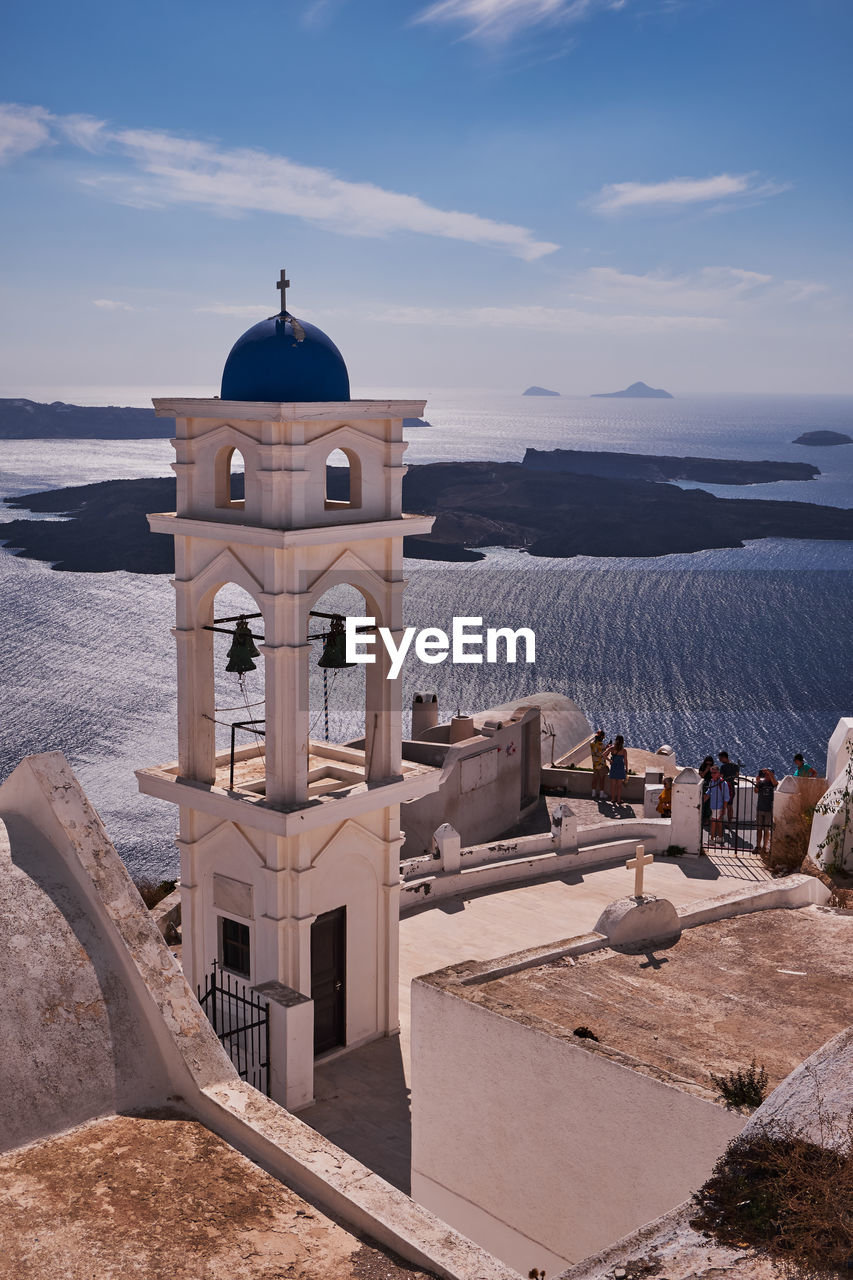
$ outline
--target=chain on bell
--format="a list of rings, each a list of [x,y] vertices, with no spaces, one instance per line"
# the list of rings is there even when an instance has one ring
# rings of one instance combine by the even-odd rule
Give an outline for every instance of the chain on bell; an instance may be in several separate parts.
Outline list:
[[[255,644],[253,635],[245,617],[240,617],[236,623],[233,640],[228,652],[228,662],[225,671],[241,675],[256,669],[256,664],[251,660],[261,654]]]

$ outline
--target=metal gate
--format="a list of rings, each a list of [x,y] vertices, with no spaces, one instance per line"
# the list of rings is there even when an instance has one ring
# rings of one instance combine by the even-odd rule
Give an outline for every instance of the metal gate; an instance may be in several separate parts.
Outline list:
[[[705,852],[725,852],[739,854],[757,854],[758,844],[765,844],[768,848],[772,845],[773,829],[772,812],[767,826],[761,827],[757,809],[756,779],[754,775],[743,770],[741,762],[737,761],[738,775],[733,779],[730,802],[724,808],[721,822],[715,824],[712,819],[707,781],[703,787],[702,826],[702,847]]]
[[[197,990],[198,998],[214,1030],[242,1079],[264,1094],[270,1097],[269,1078],[270,1041],[268,1004],[214,961],[210,973],[206,976],[204,992],[200,985]]]

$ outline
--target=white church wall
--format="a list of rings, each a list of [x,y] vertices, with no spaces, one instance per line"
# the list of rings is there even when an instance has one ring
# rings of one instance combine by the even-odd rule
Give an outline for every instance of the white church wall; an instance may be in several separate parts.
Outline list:
[[[675,1205],[702,1183],[728,1141],[743,1126],[743,1117],[559,1038],[555,1038],[417,980],[412,985],[412,1196],[522,1273],[543,1265],[543,1250],[563,1264],[576,1261]]]
[[[212,823],[208,819],[207,828],[193,840],[183,838],[178,841],[181,853],[182,930],[188,952],[184,959],[184,970],[195,989],[216,960],[222,962],[221,919],[231,919],[249,928],[251,972],[239,978],[249,984],[268,974],[266,953],[275,954],[273,942],[264,936],[266,913],[263,837],[254,832],[254,842],[232,822]]]
[[[819,865],[826,867],[835,865],[848,871],[853,867],[853,718],[846,717],[840,719],[829,741],[827,755],[826,776],[830,784],[814,813],[809,842],[809,855]]]
[[[853,717],[842,717],[838,722],[828,744],[825,776],[831,783],[841,774],[845,771],[853,753]]]
[[[480,734],[445,749],[441,779],[438,790],[406,805],[402,817],[406,838],[403,850],[403,858],[416,857],[430,850],[434,831],[444,822],[450,822],[458,832],[464,844],[470,845],[494,839],[515,824],[539,800],[539,709],[486,735]],[[531,798],[524,794],[530,785],[531,764],[536,775]]]
[[[375,811],[358,822],[346,821],[330,834],[328,828],[313,837],[309,888],[312,917],[344,906],[346,913],[346,1043],[351,1046],[396,1030],[399,1024],[398,1009],[397,970],[399,899],[399,821],[395,811]]]

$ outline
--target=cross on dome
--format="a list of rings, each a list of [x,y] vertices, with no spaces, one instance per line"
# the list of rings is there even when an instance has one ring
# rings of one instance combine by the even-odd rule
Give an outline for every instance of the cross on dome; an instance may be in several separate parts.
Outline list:
[[[280,276],[279,280],[276,284],[276,288],[281,291],[281,310],[280,314],[284,315],[287,314],[286,301],[286,292],[291,283],[286,277],[286,269],[280,270]]]

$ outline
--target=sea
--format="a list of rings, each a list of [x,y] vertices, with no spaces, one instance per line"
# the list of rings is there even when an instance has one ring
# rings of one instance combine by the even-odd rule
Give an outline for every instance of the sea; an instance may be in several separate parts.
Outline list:
[[[407,560],[406,622],[449,630],[453,616],[482,617],[483,626],[530,627],[536,635],[536,663],[426,666],[410,655],[403,669],[404,708],[415,691],[436,690],[443,716],[478,710],[542,690],[556,690],[577,702],[592,725],[652,751],[667,742],[685,765],[724,748],[751,770],[765,765],[786,773],[797,750],[822,772],[828,739],[839,717],[853,714],[853,542],[764,539],[735,548],[642,559],[630,558],[630,530],[626,530],[625,557],[552,560],[495,548],[479,563],[451,564]],[[167,575],[68,573],[0,549],[4,669],[0,721],[0,777],[29,753],[58,749],[67,756],[132,873],[157,879],[177,875],[176,814],[172,806],[139,796],[133,770],[176,757],[174,594]],[[667,455],[808,461],[821,468],[815,480],[738,487],[702,485],[720,495],[798,500],[847,507],[853,505],[853,446],[807,447],[791,443],[802,432],[825,429],[853,434],[853,396],[715,396],[654,400],[529,397],[478,390],[426,392],[425,426],[407,429],[409,463],[472,459],[520,460],[526,447],[595,449]],[[172,451],[167,440],[0,440],[0,498],[104,480],[170,474]],[[359,734],[364,672],[342,670],[329,679],[329,732],[337,741]],[[262,672],[251,673],[242,686],[219,671],[216,701],[224,720],[254,709],[262,694]],[[320,669],[312,679],[312,720],[317,737],[325,731]],[[364,388],[360,396],[424,398],[410,388]],[[141,404],[144,398],[115,387],[98,402]],[[0,523],[24,514],[0,505]],[[334,608],[361,608],[343,595]]]

